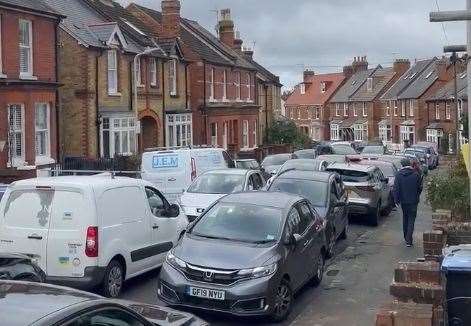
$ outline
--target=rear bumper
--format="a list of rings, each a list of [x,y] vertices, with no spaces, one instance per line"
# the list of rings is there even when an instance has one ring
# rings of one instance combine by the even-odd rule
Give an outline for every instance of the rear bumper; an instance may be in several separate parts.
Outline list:
[[[350,198],[348,202],[348,207],[350,215],[351,214],[356,214],[365,215],[370,213],[375,207],[370,199],[362,198]]]
[[[66,286],[79,289],[86,290],[92,289],[96,287],[101,284],[104,278],[106,267],[101,267],[95,266],[93,267],[86,267],[84,273],[84,277],[62,277],[46,276],[46,282],[49,283]]]

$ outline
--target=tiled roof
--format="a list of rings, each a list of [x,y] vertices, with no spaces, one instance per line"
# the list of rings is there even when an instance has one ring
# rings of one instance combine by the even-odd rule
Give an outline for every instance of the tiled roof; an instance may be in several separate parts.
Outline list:
[[[59,13],[45,3],[44,1],[40,0],[0,0],[0,4],[4,5],[24,8],[43,13],[46,13],[58,16],[61,13]]]
[[[359,71],[352,75],[336,93],[331,100],[331,102],[349,102],[351,97],[366,81],[369,75],[371,75],[377,68],[370,69]]]
[[[400,94],[426,69],[430,66],[430,64],[436,59],[430,59],[418,61],[394,83],[392,87],[388,90],[384,94],[381,99],[386,100],[393,100],[397,99]]]
[[[259,72],[261,74],[271,82],[274,83],[279,86],[283,86],[280,82],[280,78],[272,73],[264,67],[258,63],[254,60],[247,59]]]
[[[454,99],[454,79],[453,79],[441,88],[432,96],[426,100],[430,101],[445,100],[449,100]],[[458,99],[467,99],[467,82],[466,73],[462,73],[457,76],[457,83]]]
[[[434,82],[438,80],[439,76],[439,65],[442,61],[435,58],[432,63],[427,67],[419,74],[417,76],[408,87],[407,87],[399,94],[398,99],[415,99],[421,97]]]
[[[117,25],[116,23],[111,24],[107,23],[103,24],[95,25],[90,25],[89,28],[97,38],[101,41],[105,43],[109,40],[115,30],[115,29]]]
[[[305,94],[300,94],[300,88],[296,87],[294,91],[286,101],[286,105],[324,105],[325,103],[338,88],[344,80],[344,76],[343,73],[334,73],[330,74],[317,74],[310,77],[308,81],[310,84],[306,85]],[[321,82],[328,82],[327,89],[324,93],[321,90]]]
[[[367,83],[362,84],[360,88],[352,95],[350,99],[354,101],[371,101],[375,99],[384,89],[389,83],[395,75],[393,68],[379,68],[373,72],[368,78],[373,78],[373,88],[370,92],[367,88]]]

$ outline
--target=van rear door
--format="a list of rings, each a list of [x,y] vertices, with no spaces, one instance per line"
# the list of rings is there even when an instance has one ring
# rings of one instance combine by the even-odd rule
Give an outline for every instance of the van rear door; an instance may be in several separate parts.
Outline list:
[[[95,211],[96,211],[92,201],[87,201],[84,194],[80,190],[70,189],[60,190],[56,188],[54,194],[47,246],[47,276],[84,277],[84,267],[96,264],[96,258],[88,258],[85,254],[85,245],[87,228],[97,226]]]
[[[188,150],[174,151],[151,152],[143,154],[142,165],[143,174],[142,178],[152,183],[157,189],[161,191],[170,202],[175,202],[178,198],[189,185],[188,180],[191,173],[190,159]]]
[[[3,221],[3,227],[0,232],[0,249],[5,252],[20,253],[25,254],[31,257],[36,261],[43,271],[47,273],[47,249],[48,235],[52,205],[54,194],[54,189],[46,187],[37,187],[29,189],[23,188],[12,189],[6,196],[6,200],[2,201],[1,210]]]

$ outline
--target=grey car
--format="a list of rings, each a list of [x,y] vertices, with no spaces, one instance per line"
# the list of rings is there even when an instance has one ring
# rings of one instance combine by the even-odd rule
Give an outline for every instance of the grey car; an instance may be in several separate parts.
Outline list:
[[[296,158],[297,158],[295,154],[276,154],[274,155],[270,155],[266,157],[265,158],[262,162],[261,165],[261,169],[264,174],[265,179],[267,179],[276,174],[277,170],[286,162],[291,159]]]
[[[341,176],[348,193],[349,212],[367,217],[367,221],[373,226],[377,226],[382,213],[388,211],[390,206],[390,196],[389,179],[385,177],[378,167],[367,165],[336,163],[328,167],[327,171],[339,173]]]
[[[33,326],[67,325],[82,326],[126,325],[139,326],[205,326],[209,324],[189,313],[176,311],[170,308],[122,300],[108,299],[97,295],[68,288],[40,283],[9,281],[0,281],[0,307],[1,325],[16,326],[28,325]]]
[[[37,282],[45,282],[46,278],[46,274],[42,270],[30,257],[22,254],[14,253],[4,253],[0,252],[0,280],[17,280]]]
[[[308,283],[318,285],[323,277],[326,252],[325,225],[324,219],[320,218],[307,200],[298,196],[284,193],[250,192],[229,195],[219,200],[192,224],[176,247],[170,251],[162,267],[158,284],[158,295],[160,299],[173,306],[181,306],[228,313],[240,316],[268,315],[275,321],[284,320],[290,313],[294,293]]]

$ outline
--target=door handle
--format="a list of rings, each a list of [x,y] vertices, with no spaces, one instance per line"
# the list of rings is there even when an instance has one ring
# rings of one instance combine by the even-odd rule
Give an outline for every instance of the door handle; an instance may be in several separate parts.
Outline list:
[[[174,177],[168,179],[169,182],[173,182],[176,181],[176,178],[172,178]]]
[[[155,223],[152,227],[154,230],[159,228],[160,227],[156,224]]]
[[[42,240],[43,238],[43,237],[36,234],[31,234],[33,235],[29,235],[28,238],[29,239]]]

